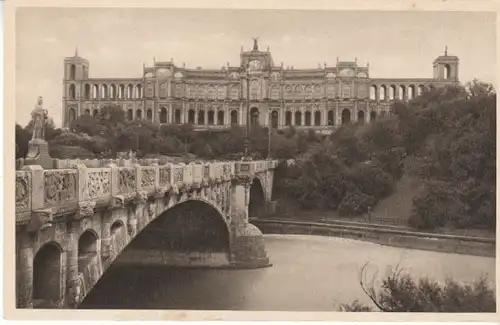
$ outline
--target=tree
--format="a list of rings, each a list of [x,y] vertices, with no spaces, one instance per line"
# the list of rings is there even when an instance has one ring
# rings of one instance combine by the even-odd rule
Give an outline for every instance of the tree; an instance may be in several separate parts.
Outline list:
[[[152,139],[156,138],[157,129],[154,125],[148,122],[142,121],[134,121],[129,123],[122,129],[121,129],[117,140],[116,141],[116,149],[119,151],[125,151],[134,150],[139,152],[138,156],[143,156],[153,152],[157,145]]]
[[[28,142],[29,144],[30,137],[29,133],[18,124],[16,123],[15,131],[16,153],[16,159],[19,158],[24,158],[26,155],[28,151]]]
[[[84,133],[89,135],[90,136],[97,135],[101,133],[101,128],[99,127],[100,121],[100,120],[96,118],[89,115],[82,115],[75,120],[71,122],[69,127],[73,132],[78,133]]]

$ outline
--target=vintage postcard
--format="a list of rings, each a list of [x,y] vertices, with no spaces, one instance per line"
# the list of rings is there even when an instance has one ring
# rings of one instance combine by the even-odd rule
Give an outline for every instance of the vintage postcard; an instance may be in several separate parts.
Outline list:
[[[4,271],[6,317],[13,319],[73,319],[77,309],[79,319],[180,320],[426,320],[484,321],[497,319],[496,242],[496,138],[498,5],[492,2],[322,2],[230,3],[223,2],[49,1],[42,3],[8,0],[5,4],[5,156]]]

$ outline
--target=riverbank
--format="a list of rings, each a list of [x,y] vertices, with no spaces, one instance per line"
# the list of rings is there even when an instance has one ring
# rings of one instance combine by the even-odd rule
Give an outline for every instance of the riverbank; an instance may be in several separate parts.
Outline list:
[[[496,242],[494,238],[490,238],[428,233],[412,231],[393,226],[368,224],[344,221],[332,221],[327,223],[292,220],[276,219],[253,219],[249,221],[256,226],[265,234],[287,234],[316,235],[334,237],[340,237],[366,241],[383,245],[411,249],[426,250],[431,251],[479,256],[491,257],[495,257],[496,248]]]

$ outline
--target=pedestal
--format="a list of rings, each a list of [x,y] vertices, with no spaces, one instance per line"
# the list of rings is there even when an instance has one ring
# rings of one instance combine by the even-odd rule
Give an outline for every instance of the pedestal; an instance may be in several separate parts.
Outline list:
[[[243,229],[237,229],[231,245],[231,265],[236,268],[259,268],[271,266],[266,249],[262,232],[254,225],[247,223],[243,227]]]
[[[50,157],[48,145],[47,141],[38,139],[34,139],[29,141],[29,146],[27,155],[23,165],[40,165],[44,169],[54,169],[54,159]]]

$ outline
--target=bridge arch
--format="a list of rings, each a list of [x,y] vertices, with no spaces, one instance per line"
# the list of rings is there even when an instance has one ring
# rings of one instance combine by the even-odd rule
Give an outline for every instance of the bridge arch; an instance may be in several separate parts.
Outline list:
[[[248,209],[248,214],[250,218],[257,217],[261,215],[265,206],[265,191],[260,178],[259,177],[255,177],[252,182],[250,186],[250,195]]]
[[[148,258],[154,253],[153,259],[158,259],[159,256],[168,263],[177,264],[177,261],[181,260],[180,264],[186,263],[186,258],[202,259],[201,254],[210,259],[215,256],[225,264],[229,264],[230,258],[230,226],[221,210],[210,201],[197,198],[193,198],[178,203],[164,210],[140,230],[123,251],[124,256],[128,259],[141,254],[147,254]]]
[[[35,255],[33,262],[33,290],[32,294],[34,306],[45,303],[52,303],[57,301],[64,295],[63,272],[63,249],[56,241],[51,241],[42,245]]]
[[[89,265],[95,264],[96,259],[101,258],[98,254],[100,250],[99,235],[92,229],[86,229],[80,236],[78,240],[78,274],[82,273],[84,277],[88,275],[89,271],[88,270]]]
[[[156,217],[139,229],[136,235],[131,238],[127,231],[126,221],[122,218],[118,217],[111,221],[110,236],[111,263],[117,262],[122,266],[130,263],[135,266],[139,263],[177,266],[225,266],[230,265],[231,257],[231,228],[222,211],[211,201],[199,198],[188,198],[188,199],[168,207],[159,213]],[[85,309],[86,299],[94,300],[93,296],[99,294],[101,286],[105,286],[106,278],[106,270],[101,277],[101,281],[84,292],[81,300]]]

